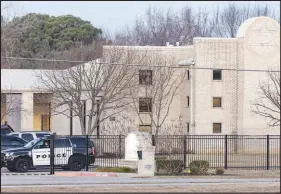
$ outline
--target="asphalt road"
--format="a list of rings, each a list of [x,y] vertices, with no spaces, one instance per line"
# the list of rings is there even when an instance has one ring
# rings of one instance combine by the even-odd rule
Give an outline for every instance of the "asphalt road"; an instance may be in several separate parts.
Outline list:
[[[179,185],[177,184],[208,183],[235,183],[244,184],[255,183],[259,184],[274,183],[279,183],[281,179],[277,178],[262,178],[240,179],[206,179],[202,178],[198,179],[176,178],[160,178],[156,177],[146,178],[139,178],[117,177],[90,177],[92,178],[86,177],[62,177],[50,175],[45,176],[1,176],[1,186],[24,185],[65,185],[100,184],[170,184],[174,184]]]

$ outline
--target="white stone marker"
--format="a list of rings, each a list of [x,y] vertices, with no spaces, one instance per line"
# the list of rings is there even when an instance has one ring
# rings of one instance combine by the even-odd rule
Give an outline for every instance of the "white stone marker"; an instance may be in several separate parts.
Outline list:
[[[137,156],[138,147],[145,146],[151,146],[152,144],[151,134],[147,132],[142,132],[136,131],[128,134],[125,140],[125,160],[136,161],[138,161],[138,154]]]
[[[138,175],[141,176],[154,176],[155,168],[155,146],[141,146],[143,147],[138,147],[138,151],[142,151],[142,159],[138,161]]]

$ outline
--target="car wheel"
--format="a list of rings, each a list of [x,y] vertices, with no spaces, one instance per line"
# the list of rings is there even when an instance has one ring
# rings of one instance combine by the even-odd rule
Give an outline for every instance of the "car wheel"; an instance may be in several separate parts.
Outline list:
[[[79,171],[84,168],[84,163],[83,165],[84,161],[83,163],[83,158],[78,156],[72,156],[69,160],[69,167],[71,171]]]
[[[30,165],[28,160],[24,158],[20,158],[16,161],[15,166],[16,173],[17,172],[27,172],[29,169]]]
[[[13,167],[7,167],[7,169],[11,172],[15,172],[17,170]]]

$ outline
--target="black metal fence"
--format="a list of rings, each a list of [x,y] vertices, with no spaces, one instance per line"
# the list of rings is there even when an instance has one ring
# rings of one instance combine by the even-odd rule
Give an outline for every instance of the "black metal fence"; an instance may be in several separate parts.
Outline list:
[[[192,161],[197,160],[204,160],[209,162],[211,168],[221,167],[226,169],[229,168],[258,169],[280,169],[280,135],[264,135],[266,136],[258,135],[255,136],[251,135],[191,135],[186,136],[182,135],[178,136],[161,136],[161,135],[156,138],[152,135],[152,139],[156,147],[156,157],[166,158],[168,160],[182,160],[185,168],[187,168]]]
[[[280,169],[280,135],[228,135],[172,135],[166,136],[160,135],[156,138],[152,134],[152,143],[156,146],[155,153],[156,158],[160,158],[166,160],[181,160],[186,169],[192,161],[199,160],[204,160],[209,162],[211,168],[216,168],[221,167],[226,169],[231,168],[256,169]],[[58,135],[51,136],[50,165],[51,175],[56,170],[60,169],[67,170],[89,170],[96,167],[118,167],[120,159],[123,159],[125,155],[125,136],[121,135],[86,136],[63,136]]]
[[[55,170],[69,170],[73,171],[82,170],[90,171],[96,167],[118,167],[120,159],[124,158],[125,152],[125,136],[119,135],[90,136],[65,136],[57,135],[55,136],[51,136],[50,145],[51,149],[50,150],[50,173],[54,174]]]

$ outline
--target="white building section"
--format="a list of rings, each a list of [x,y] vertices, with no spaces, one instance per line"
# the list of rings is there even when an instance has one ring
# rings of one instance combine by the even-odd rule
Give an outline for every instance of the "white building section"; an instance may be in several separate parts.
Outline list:
[[[252,113],[252,104],[259,96],[259,84],[267,79],[266,72],[238,71],[220,70],[224,69],[280,70],[280,23],[268,17],[257,17],[246,20],[240,27],[235,38],[216,38],[198,37],[193,39],[193,45],[185,46],[132,46],[122,46],[118,48],[143,52],[147,50],[163,54],[166,58],[175,58],[178,62],[190,60],[194,62],[192,73],[190,67],[176,69],[175,76],[179,76],[181,72],[185,71],[189,68],[189,73],[172,100],[167,117],[164,123],[166,127],[170,126],[169,134],[178,134],[181,126],[185,133],[199,135],[221,135],[228,134],[251,135],[280,134],[280,127],[268,127],[266,119]],[[5,115],[9,105],[1,102],[1,114],[2,122],[6,121],[18,131],[35,130],[50,130],[59,134],[69,135],[71,133],[77,135],[81,134],[79,118],[74,118],[71,122],[69,116],[61,114],[55,114],[51,108],[42,108],[52,101],[37,102],[35,97],[38,93],[49,94],[42,86],[41,90],[35,75],[38,70],[1,69],[1,94],[6,93],[7,103],[12,95],[20,100],[21,111],[17,114]],[[120,127],[143,131],[155,132],[155,127],[153,127],[148,113],[137,114],[128,110],[104,121],[100,125],[101,135],[104,127],[120,124]],[[110,52],[115,47],[111,46],[103,46],[104,53]],[[137,98],[145,97],[141,84]],[[168,64],[179,68],[179,64]],[[128,115],[133,122],[128,123]],[[151,72],[151,77],[155,76],[155,72]],[[111,134],[110,130],[106,130],[106,134]],[[145,123],[140,123],[141,118]],[[87,102],[86,107],[91,106]]]

